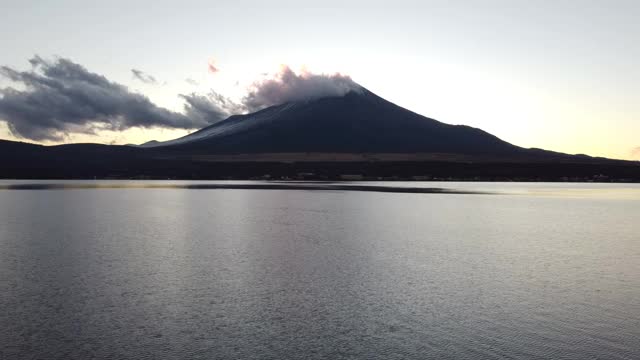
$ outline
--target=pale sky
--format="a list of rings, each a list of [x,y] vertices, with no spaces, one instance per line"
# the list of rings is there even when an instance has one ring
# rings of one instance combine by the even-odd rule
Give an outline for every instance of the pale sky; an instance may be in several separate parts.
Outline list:
[[[37,54],[45,58],[64,57],[150,98],[156,105],[180,112],[183,101],[177,94],[216,91],[232,98],[242,96],[245,87],[262,73],[276,71],[281,63],[319,73],[341,72],[349,75],[358,83],[390,101],[421,114],[448,123],[476,126],[518,146],[617,158],[640,158],[640,126],[640,1],[565,0],[443,1],[332,1],[237,1],[111,1],[107,2],[0,0],[0,64],[23,71],[30,68],[28,60]],[[133,129],[122,132],[104,131],[97,136],[71,135],[67,141],[88,141],[104,143],[141,143],[152,139],[164,140],[187,134],[185,130]],[[139,69],[159,80],[156,86],[133,79],[131,68]],[[4,122],[0,120],[0,138],[14,139]],[[211,75],[206,66],[212,58],[221,71]],[[6,79],[1,79],[0,88],[11,85]],[[197,87],[185,81],[188,77],[198,82]]]

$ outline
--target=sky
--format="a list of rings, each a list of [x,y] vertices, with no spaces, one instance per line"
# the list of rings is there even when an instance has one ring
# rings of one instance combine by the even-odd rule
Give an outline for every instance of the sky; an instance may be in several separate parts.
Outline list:
[[[141,143],[151,140],[166,140],[185,135],[228,113],[239,112],[245,98],[268,78],[282,76],[284,63],[297,74],[344,74],[373,92],[401,106],[443,122],[475,126],[519,146],[624,159],[640,159],[640,1],[590,0],[418,1],[278,1],[237,0],[231,1],[110,1],[106,2],[3,0],[0,18],[0,66],[4,66],[0,81],[0,138],[53,144],[66,142]],[[81,107],[71,115],[57,110],[49,114],[31,111],[30,116],[43,116],[59,131],[51,137],[48,128],[16,128],[27,116],[18,112],[38,95],[50,100],[59,94],[53,93],[48,81],[56,81],[64,92],[71,86],[76,100],[88,92],[97,97],[109,88],[108,103],[95,98],[90,110]],[[82,116],[98,116],[94,110],[109,103],[119,110],[110,118],[94,125]],[[69,77],[68,68],[94,82],[90,90]],[[138,123],[128,118],[147,114],[156,120]],[[60,127],[58,116],[72,116],[73,124]],[[136,108],[120,109],[131,102]]]

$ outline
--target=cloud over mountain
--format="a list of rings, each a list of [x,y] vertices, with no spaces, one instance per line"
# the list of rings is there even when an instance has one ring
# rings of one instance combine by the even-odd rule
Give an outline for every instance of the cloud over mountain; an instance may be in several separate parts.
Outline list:
[[[21,89],[10,87],[0,88],[0,120],[6,121],[11,132],[16,136],[34,140],[51,140],[60,141],[69,133],[94,133],[100,130],[123,130],[134,127],[156,127],[186,129],[197,129],[224,119],[228,114],[224,108],[215,103],[217,98],[195,98],[191,95],[185,95],[185,114],[177,113],[155,105],[144,95],[130,91],[126,86],[111,81],[101,75],[89,71],[81,65],[63,57],[50,62],[36,55],[29,61],[33,68],[29,71],[19,71],[6,66],[0,67],[0,74],[19,85]]]
[[[632,159],[635,159],[640,160],[640,146],[639,146],[632,149],[631,154]]]
[[[193,120],[206,122],[212,119],[218,119],[222,120],[231,114],[236,114],[244,112],[245,108],[241,105],[236,103],[229,99],[213,91],[206,95],[202,95],[194,93],[188,94],[182,94],[179,96],[185,100],[185,115]]]
[[[243,105],[250,111],[255,111],[270,106],[292,101],[298,101],[309,100],[324,97],[333,97],[342,96],[351,91],[361,91],[361,87],[348,76],[337,73],[329,75],[327,74],[314,74],[307,71],[297,74],[287,66],[283,65],[274,78],[269,78],[254,82],[250,87],[248,93],[242,100]]]

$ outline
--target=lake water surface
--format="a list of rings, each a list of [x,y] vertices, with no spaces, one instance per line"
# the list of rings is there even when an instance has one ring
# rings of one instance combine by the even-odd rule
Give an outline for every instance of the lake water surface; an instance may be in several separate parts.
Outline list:
[[[0,359],[375,359],[504,359],[640,359],[640,186],[623,184],[433,183],[302,183],[131,181],[0,181]]]

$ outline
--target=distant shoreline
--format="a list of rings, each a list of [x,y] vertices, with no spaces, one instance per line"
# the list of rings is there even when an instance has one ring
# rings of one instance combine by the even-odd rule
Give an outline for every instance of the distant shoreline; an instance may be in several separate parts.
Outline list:
[[[100,177],[90,178],[80,177],[76,178],[66,177],[0,177],[0,181],[66,181],[70,180],[77,181],[171,181],[259,181],[267,183],[278,183],[292,181],[303,183],[315,183],[319,182],[328,183],[342,183],[347,184],[355,182],[391,182],[413,182],[417,183],[432,182],[453,183],[458,182],[481,183],[548,183],[569,184],[574,183],[585,184],[589,183],[596,184],[635,184],[640,183],[639,179],[617,179],[595,180],[580,180],[576,179],[564,180],[558,180],[498,179],[494,180],[488,179],[474,179],[458,178],[442,179],[438,178],[428,179],[396,178],[392,179],[386,178],[368,178],[364,177],[360,179],[330,179],[324,178],[320,179],[306,178],[308,179],[288,178],[231,178],[227,177],[221,178],[204,178],[154,177],[141,176],[137,177]]]

